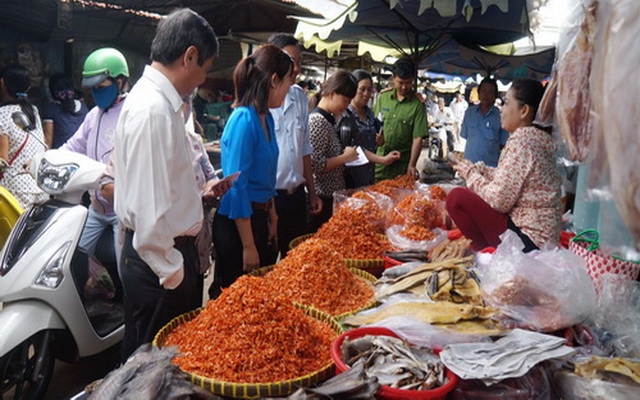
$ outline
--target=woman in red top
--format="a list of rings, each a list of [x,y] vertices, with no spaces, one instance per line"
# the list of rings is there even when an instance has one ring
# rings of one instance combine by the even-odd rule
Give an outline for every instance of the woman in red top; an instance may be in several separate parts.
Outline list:
[[[533,122],[544,88],[539,82],[531,79],[519,79],[514,82],[507,93],[501,116],[502,126],[510,135],[500,157],[497,167],[489,167],[480,162],[474,164],[467,160],[459,160],[454,166],[460,177],[465,179],[468,188],[455,188],[447,196],[446,207],[451,217],[464,235],[472,240],[472,247],[476,250],[497,245],[501,242],[499,236],[508,229],[515,231],[523,241],[525,252],[536,249],[548,242],[556,244],[559,236],[562,211],[560,186],[561,179],[556,166],[556,147],[551,134],[534,126]]]

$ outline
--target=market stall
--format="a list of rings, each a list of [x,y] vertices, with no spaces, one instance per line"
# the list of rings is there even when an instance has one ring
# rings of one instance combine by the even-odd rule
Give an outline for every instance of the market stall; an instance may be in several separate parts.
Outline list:
[[[638,209],[636,101],[615,102],[612,93],[628,92],[625,68],[635,64],[640,53],[628,52],[640,15],[640,3],[630,0],[584,1],[576,6],[572,41],[560,49],[551,81],[537,119],[557,129],[558,143],[568,146],[570,161],[590,167],[594,178],[584,185],[615,203],[621,221],[629,232],[627,245],[613,245],[600,232],[578,231],[567,217],[559,242],[526,253],[520,236],[508,229],[494,248],[473,249],[447,213],[445,203],[452,190],[467,184],[458,180],[426,185],[405,176],[334,196],[334,215],[317,233],[293,240],[290,252],[279,263],[240,278],[204,308],[176,318],[159,332],[153,344],[162,349],[175,345],[180,353],[172,361],[199,387],[218,397],[257,398],[323,399],[327,398],[446,399],[545,399],[640,398],[640,323],[637,317],[640,303]],[[628,43],[623,51],[613,44]]]

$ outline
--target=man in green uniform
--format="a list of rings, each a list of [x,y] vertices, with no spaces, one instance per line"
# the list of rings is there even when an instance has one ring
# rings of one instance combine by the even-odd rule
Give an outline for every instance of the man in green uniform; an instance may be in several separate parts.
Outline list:
[[[416,166],[421,150],[423,137],[427,135],[427,119],[425,106],[413,90],[413,84],[416,73],[413,61],[407,58],[401,58],[394,64],[392,78],[394,86],[392,90],[381,93],[374,107],[374,115],[381,117],[384,125],[384,143],[378,147],[377,154],[383,156],[393,150],[401,152],[401,159],[390,165],[377,164],[375,172],[376,181],[391,179],[403,174],[408,174],[418,180],[419,176]]]

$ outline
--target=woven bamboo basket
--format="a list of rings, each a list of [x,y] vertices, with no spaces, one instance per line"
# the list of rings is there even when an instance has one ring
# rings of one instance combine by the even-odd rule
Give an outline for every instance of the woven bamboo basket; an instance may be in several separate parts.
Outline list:
[[[377,278],[379,278],[384,270],[384,258],[376,259],[351,259],[345,258],[344,261],[346,266],[351,268],[355,268],[366,271],[370,274]],[[295,238],[290,242],[289,246],[290,250],[294,248],[301,243],[313,236],[313,234],[307,234]]]
[[[287,396],[302,387],[310,387],[331,377],[335,372],[335,365],[333,361],[329,361],[325,366],[315,372],[299,377],[283,381],[266,383],[236,383],[217,380],[184,371],[189,377],[192,383],[207,390],[216,395],[241,399],[256,399],[266,397],[276,397]],[[162,347],[169,334],[178,326],[195,318],[202,309],[197,309],[174,318],[157,333],[152,343],[155,347]],[[311,307],[295,303],[296,307],[312,318],[328,324],[338,335],[346,331],[335,318],[321,311]]]

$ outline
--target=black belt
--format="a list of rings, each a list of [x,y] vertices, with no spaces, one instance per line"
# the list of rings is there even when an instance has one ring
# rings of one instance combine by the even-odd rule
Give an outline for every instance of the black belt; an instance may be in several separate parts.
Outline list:
[[[195,242],[195,236],[179,236],[173,238],[174,242],[174,246],[182,246],[190,244]],[[128,235],[129,234],[133,235],[134,231],[128,228],[124,229]]]
[[[297,186],[297,187],[285,189],[277,189],[278,196],[279,195],[292,195],[303,189],[304,185],[302,184],[301,184]]]
[[[261,203],[257,202],[253,202],[251,203],[253,210],[258,211],[270,211],[273,206],[273,198],[270,198],[267,202]]]

